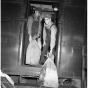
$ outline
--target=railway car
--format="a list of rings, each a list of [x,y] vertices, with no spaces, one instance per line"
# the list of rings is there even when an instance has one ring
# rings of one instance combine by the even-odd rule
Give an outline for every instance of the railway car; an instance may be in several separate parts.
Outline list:
[[[68,84],[66,80],[72,79],[71,80],[76,78],[81,80],[81,87],[84,88],[85,84],[87,69],[87,0],[1,0],[1,71],[9,75],[13,80],[15,84],[16,88],[29,88],[30,86],[33,87],[39,87],[38,81],[40,73],[40,71],[42,67],[42,65],[32,65],[34,66],[25,63],[26,57],[26,51],[28,44],[27,22],[29,15],[33,14],[35,7],[39,7],[42,8],[43,12],[44,13],[48,13],[52,14],[53,22],[56,24],[57,30],[56,42],[55,47],[55,58],[54,62],[57,68],[58,74],[59,83],[61,86],[61,88],[63,88],[64,84]]]

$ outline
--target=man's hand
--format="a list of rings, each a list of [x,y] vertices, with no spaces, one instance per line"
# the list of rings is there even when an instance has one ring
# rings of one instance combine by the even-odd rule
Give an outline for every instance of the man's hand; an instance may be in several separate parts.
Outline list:
[[[50,49],[50,53],[52,54],[52,49]]]
[[[46,42],[44,40],[43,47],[46,46]]]
[[[33,40],[37,39],[39,37],[39,33],[38,35],[34,35],[33,38]]]
[[[54,55],[53,54],[49,52],[48,54],[47,52],[47,57],[50,57],[54,62]]]
[[[32,37],[30,35],[29,37],[29,42],[33,41],[32,40]]]

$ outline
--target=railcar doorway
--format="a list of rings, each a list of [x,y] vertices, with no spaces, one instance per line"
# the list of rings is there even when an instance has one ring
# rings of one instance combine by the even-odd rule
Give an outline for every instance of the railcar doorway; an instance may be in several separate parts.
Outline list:
[[[52,15],[52,20],[56,26],[57,28],[56,40],[55,47],[54,52],[55,50],[54,54],[55,58],[54,57],[54,62],[56,65],[57,67],[57,54],[58,40],[58,33],[59,35],[58,31],[59,33],[58,24],[58,17],[59,19],[58,14],[59,14],[58,7],[59,7],[57,2],[57,4],[55,3],[50,2],[52,3],[49,2],[48,3],[46,2],[40,2],[36,1],[38,2],[33,1],[29,1],[31,2],[28,2],[27,11],[27,19],[28,21],[28,17],[34,14],[36,8],[38,8],[38,7],[42,9],[42,15],[43,17],[45,13],[46,15],[46,13]],[[21,61],[22,59],[22,65],[28,66],[32,66],[36,67],[34,66],[40,67],[41,66],[39,61],[39,64],[35,65],[31,65],[27,63],[26,62],[26,56],[27,50],[29,43],[29,38],[27,26],[27,21],[25,24],[23,36],[23,45],[22,49],[23,47],[22,57]],[[41,22],[42,26],[41,33],[42,31],[42,35],[43,35],[43,31],[44,21],[44,17]],[[43,36],[41,36],[41,46],[43,45]],[[41,53],[42,52],[42,48],[44,47],[41,47]],[[55,10],[54,7],[57,6],[57,7]],[[41,56],[40,54],[40,58],[41,60]]]

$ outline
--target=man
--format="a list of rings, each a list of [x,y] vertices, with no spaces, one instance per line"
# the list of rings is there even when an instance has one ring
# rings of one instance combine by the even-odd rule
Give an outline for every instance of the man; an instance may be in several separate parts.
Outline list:
[[[29,42],[33,39],[34,40],[39,37],[40,37],[41,33],[41,23],[40,16],[42,12],[42,9],[38,7],[38,8],[35,9],[35,13],[31,16],[29,16],[27,24],[27,26],[29,37]]]
[[[43,31],[43,50],[42,50],[40,63],[43,64],[44,64],[44,63],[46,59],[46,57],[44,56],[46,56],[48,51],[49,51],[49,55],[53,55],[55,45],[56,39],[57,28],[55,24],[52,22],[51,17],[53,17],[49,14],[45,14],[44,21],[45,21]],[[50,46],[50,50],[49,48]]]
[[[42,12],[41,8],[37,8],[36,7],[35,12],[33,15],[29,16],[27,24],[28,33],[29,37],[29,44],[26,51],[26,64],[34,65],[38,65],[40,59],[41,51],[41,27],[42,29],[41,25],[41,21],[40,16]]]

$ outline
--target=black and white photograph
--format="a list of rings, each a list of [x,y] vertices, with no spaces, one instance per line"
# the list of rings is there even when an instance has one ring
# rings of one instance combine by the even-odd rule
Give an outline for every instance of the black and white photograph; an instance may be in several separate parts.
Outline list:
[[[87,88],[87,0],[0,0],[1,4],[1,57],[1,70],[0,68],[1,85],[0,83],[1,88]]]

